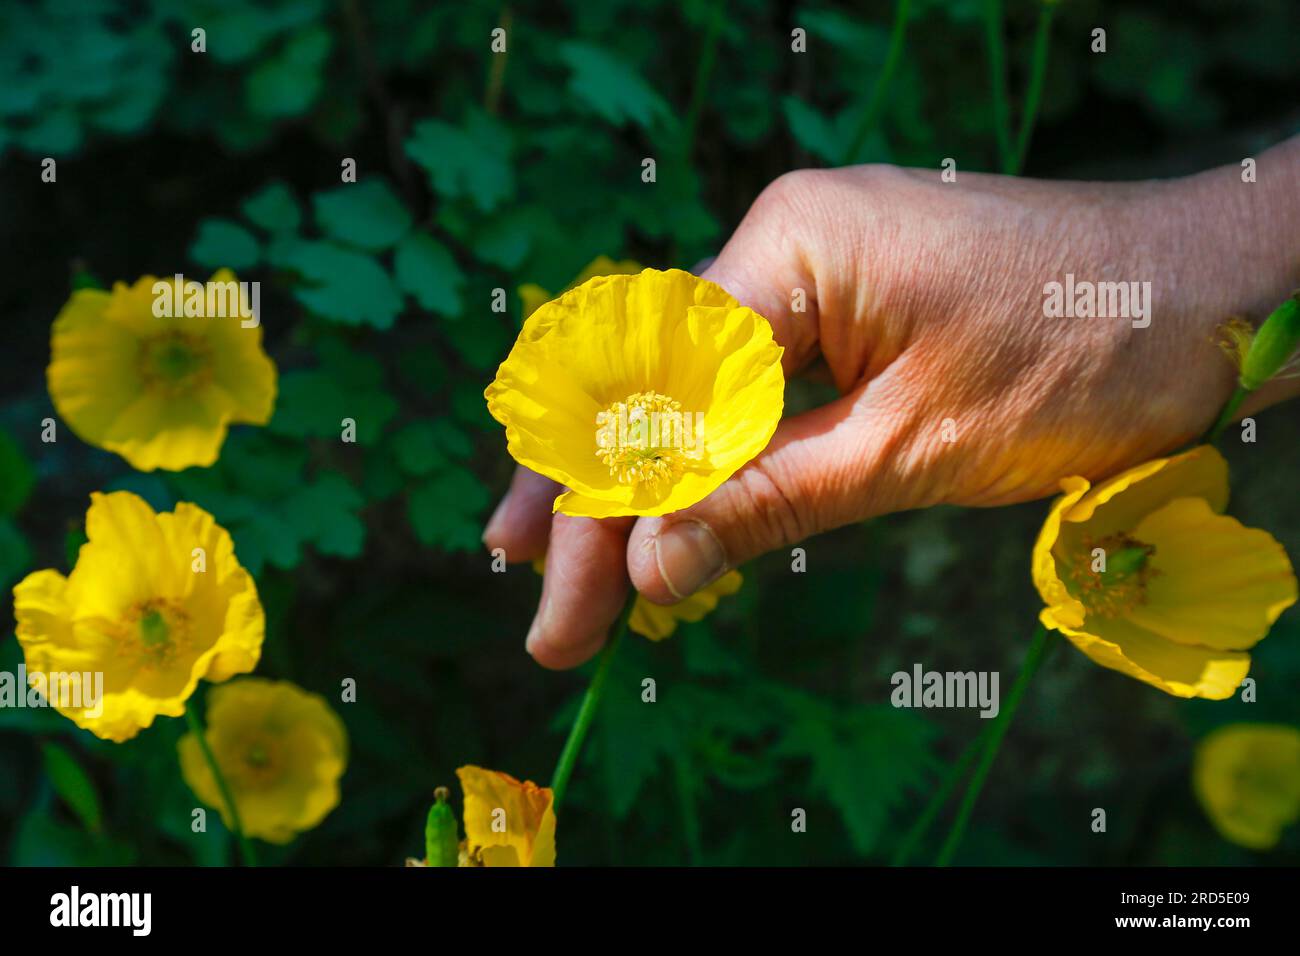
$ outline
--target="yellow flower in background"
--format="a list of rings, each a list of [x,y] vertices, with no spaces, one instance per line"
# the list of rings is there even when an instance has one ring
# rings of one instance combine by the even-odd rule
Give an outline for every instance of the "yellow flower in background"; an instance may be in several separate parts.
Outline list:
[[[1193,787],[1209,819],[1224,838],[1250,849],[1267,850],[1277,845],[1285,828],[1300,820],[1300,730],[1290,726],[1242,723],[1216,729],[1198,744],[1193,764]]]
[[[1046,628],[1059,630],[1097,664],[1123,672],[1175,696],[1223,699],[1231,696],[1249,671],[1249,649],[1262,639],[1278,616],[1297,599],[1296,576],[1282,547],[1265,531],[1247,528],[1222,514],[1228,499],[1227,464],[1215,448],[1203,445],[1186,453],[1141,464],[1093,487],[1081,476],[1063,479],[1064,495],[1054,502],[1034,548],[1032,576],[1045,605],[1039,617]]]
[[[680,603],[665,606],[654,604],[638,594],[628,624],[631,630],[655,641],[663,640],[674,633],[680,621],[698,622],[715,609],[721,597],[735,594],[739,589],[743,580],[740,572],[732,570]]]
[[[465,852],[467,864],[494,867],[553,867],[556,859],[556,820],[551,789],[539,786],[530,781],[522,782],[507,774],[474,766],[463,766],[456,771],[464,793]]]
[[[781,417],[784,385],[780,349],[765,318],[739,304],[719,286],[679,270],[645,270],[639,274],[596,277],[540,308],[527,319],[512,350],[485,393],[490,413],[506,427],[508,450],[516,461],[570,488],[556,499],[553,510],[574,516],[661,515],[683,509],[704,498],[766,447]]]
[[[228,784],[245,834],[278,844],[287,843],[299,833],[317,826],[340,802],[339,781],[347,765],[348,740],[344,724],[323,698],[291,683],[250,677],[211,689],[208,696],[205,735],[216,762]],[[177,744],[182,774],[194,794],[208,806],[219,808],[226,827],[233,827],[220,791],[194,734],[187,734]]]
[[[204,313],[210,300],[215,314],[163,317],[155,315],[155,284],[166,291],[167,302],[184,310],[186,291],[174,278],[160,281],[146,275],[130,286],[117,282],[111,292],[85,288],[74,292],[53,323],[47,384],[55,408],[74,433],[90,444],[118,453],[139,471],[210,466],[217,460],[230,423],[266,424],[272,415],[277,385],[276,367],[261,347],[261,326],[241,317],[253,310],[231,272],[221,269],[204,287]]]
[[[13,589],[17,633],[29,678],[40,673],[51,688],[55,675],[103,675],[100,691],[51,700],[51,704],[78,725],[103,738],[121,743],[151,725],[157,715],[180,716],[199,679],[219,681],[253,670],[259,660],[264,634],[264,614],[253,579],[237,560],[230,534],[194,504],[180,503],[173,512],[159,514],[132,492],[93,493],[85,524],[88,541],[81,548],[75,567],[67,577],[52,569],[31,573]]]
[[[591,261],[561,293],[566,292],[597,276],[625,274],[632,275],[641,272],[643,268],[640,264],[632,260],[616,261],[607,256],[601,255]],[[551,292],[536,284],[528,283],[519,287],[523,310],[523,318],[527,318],[542,305],[554,298]]]

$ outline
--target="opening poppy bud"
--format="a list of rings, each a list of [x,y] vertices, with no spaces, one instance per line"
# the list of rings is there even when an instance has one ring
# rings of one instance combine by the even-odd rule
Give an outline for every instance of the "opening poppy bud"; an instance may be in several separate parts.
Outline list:
[[[1271,313],[1253,339],[1242,365],[1240,381],[1241,387],[1248,391],[1255,391],[1280,371],[1300,345],[1300,290]]]
[[[458,866],[459,846],[456,820],[452,810],[447,801],[449,791],[444,787],[440,787],[435,790],[435,802],[431,807],[427,816],[425,836],[426,842],[426,865],[430,867],[454,867]]]

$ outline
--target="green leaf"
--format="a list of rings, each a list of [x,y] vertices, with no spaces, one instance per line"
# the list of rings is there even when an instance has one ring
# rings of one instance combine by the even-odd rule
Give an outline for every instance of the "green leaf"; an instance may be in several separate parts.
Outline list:
[[[247,104],[253,114],[268,118],[275,118],[299,115],[307,110],[318,95],[322,82],[323,67],[332,46],[332,38],[327,29],[317,26],[299,33],[289,40],[279,54],[262,62],[247,78],[245,88]]]
[[[394,435],[393,444],[396,461],[403,471],[414,476],[426,476],[443,467],[448,463],[447,455],[438,447],[437,435],[432,421],[412,422],[401,429]]]
[[[416,124],[405,148],[408,155],[428,173],[432,188],[441,196],[451,199],[469,197],[481,212],[489,212],[514,194],[514,177],[510,162],[510,138],[508,130],[493,118],[480,111],[473,111],[463,128],[437,119],[427,119]]]
[[[490,314],[477,321],[466,321],[446,324],[443,331],[462,358],[476,369],[485,370],[495,367],[501,360],[509,349],[510,335],[502,322],[498,321],[496,316]],[[483,393],[479,389],[480,401]]]
[[[918,715],[888,707],[855,708],[842,714],[824,702],[797,691],[783,691],[779,695],[791,713],[784,735],[773,750],[781,756],[808,756],[812,761],[811,787],[822,792],[839,810],[856,851],[865,856],[874,851],[889,822],[890,815],[911,791],[922,791],[937,762],[930,747],[936,734],[934,726]]]
[[[426,476],[456,460],[464,460],[472,454],[472,444],[469,438],[453,423],[444,419],[433,419],[413,422],[405,426],[393,436],[393,445],[395,457],[400,467],[409,474],[419,477]]]
[[[787,95],[781,98],[781,105],[793,137],[800,146],[829,163],[840,163],[848,146],[847,136],[830,121],[811,106],[792,96]]]
[[[190,259],[205,267],[213,269],[227,268],[238,271],[250,268],[258,263],[260,256],[259,244],[253,235],[233,221],[217,218],[208,218],[200,223],[198,233],[189,251]]]
[[[362,553],[365,537],[365,527],[357,513],[364,503],[362,496],[341,474],[331,472],[323,475],[314,483],[284,500],[284,518],[322,554],[340,557],[355,558]]]
[[[31,568],[32,554],[24,536],[10,518],[0,516],[0,588],[7,587],[18,580]]]
[[[480,515],[490,500],[489,492],[472,473],[460,468],[441,472],[413,488],[408,497],[408,513],[417,539],[427,545],[449,551],[473,551],[479,549],[482,530]]]
[[[414,297],[423,308],[447,317],[457,317],[462,310],[461,289],[466,279],[454,258],[441,243],[424,233],[413,233],[402,240],[396,251],[394,264],[397,283],[402,290]]]
[[[57,794],[72,809],[88,832],[96,834],[102,831],[102,813],[96,787],[90,778],[66,749],[54,742],[46,742],[42,748],[45,770]]]
[[[357,441],[364,446],[374,445],[381,438],[384,427],[398,411],[398,403],[384,386],[382,366],[369,355],[326,354],[323,349],[321,369],[285,373],[280,380],[280,390],[274,415],[267,428],[273,433],[296,438],[314,437],[340,439],[344,418],[355,420]]]
[[[524,208],[513,209],[501,215],[494,216],[471,233],[467,240],[473,255],[481,261],[508,271],[516,270],[523,262],[533,247],[536,228],[540,217],[536,209]]]
[[[344,475],[326,470],[309,482],[304,474],[309,452],[303,447],[262,432],[233,434],[218,464],[210,469],[189,469],[172,477],[180,496],[209,510],[232,534],[240,562],[256,575],[266,562],[287,571],[301,562],[304,547],[310,546],[322,554],[341,557],[358,557],[363,551],[366,529],[359,515],[365,499]],[[377,363],[365,356],[340,357],[327,348],[322,350],[325,365],[317,372],[293,374],[320,376],[344,403],[354,394],[375,393]],[[330,427],[308,418],[298,423],[304,438],[317,426]],[[289,415],[302,410],[294,407],[312,395],[290,395]],[[326,389],[315,403],[319,407],[331,392]],[[368,433],[359,420],[358,437]],[[341,431],[336,425],[330,432],[337,437]],[[274,431],[283,434],[283,420]],[[289,378],[291,392],[299,387]]]
[[[276,247],[274,264],[297,271],[308,285],[295,290],[295,297],[317,315],[344,325],[369,325],[382,330],[390,328],[403,308],[403,299],[386,270],[371,256],[322,241],[291,241]]]
[[[35,482],[35,473],[25,454],[7,432],[0,430],[0,517],[15,514],[27,500]]]
[[[135,850],[125,841],[106,841],[98,839],[76,827],[66,825],[55,819],[47,806],[37,806],[27,813],[16,826],[12,846],[10,863],[14,866],[64,867],[69,866],[123,866],[131,864],[135,859]]]
[[[578,41],[568,41],[560,45],[560,57],[571,70],[569,89],[581,101],[602,118],[616,126],[624,126],[628,121],[647,129],[658,121],[671,119],[672,114],[668,105],[635,70],[604,49]]]
[[[382,177],[351,184],[346,184],[312,198],[317,222],[326,235],[339,241],[368,251],[377,252],[391,247],[409,231],[411,223],[410,215]]]
[[[260,574],[265,564],[269,563],[283,570],[292,570],[302,561],[302,542],[293,526],[279,514],[267,507],[241,522],[228,522],[240,562],[254,575]]]
[[[258,192],[244,201],[241,207],[242,214],[252,223],[265,231],[273,233],[292,233],[297,231],[301,222],[301,214],[293,193],[283,182],[273,181]]]
[[[647,130],[657,122],[672,120],[672,112],[667,103],[634,69],[605,49],[575,40],[560,44],[560,58],[571,71],[568,89],[600,117],[616,126],[626,126],[629,121]]]
[[[649,704],[642,701],[641,681],[647,673],[653,672],[653,664],[644,642],[629,634],[624,639],[629,646],[622,647],[609,676],[598,720],[600,731],[600,756],[610,813],[617,819],[626,819],[645,784],[653,778],[662,758],[677,752],[684,744],[679,725],[667,701]]]

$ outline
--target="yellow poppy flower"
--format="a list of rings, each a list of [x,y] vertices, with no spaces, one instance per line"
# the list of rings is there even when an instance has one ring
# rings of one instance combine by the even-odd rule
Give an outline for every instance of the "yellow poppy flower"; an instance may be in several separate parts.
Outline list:
[[[685,508],[704,498],[766,446],[778,424],[783,404],[782,349],[775,343],[768,320],[739,304],[719,286],[679,270],[645,270],[639,274],[596,277],[540,308],[527,319],[512,350],[485,393],[490,413],[505,426],[509,452],[518,462],[568,487],[554,502],[554,510],[575,516],[662,515]]]
[[[251,311],[239,284],[228,270],[220,270],[208,282],[201,311],[207,311],[207,290],[213,290],[213,305],[226,315],[155,316],[155,284],[165,289],[170,302],[185,304],[185,290],[173,279],[160,281],[146,275],[130,286],[117,282],[111,292],[85,288],[74,292],[53,323],[47,385],[56,410],[76,435],[88,443],[119,454],[140,471],[179,470],[192,466],[210,467],[217,459],[230,423],[264,424],[271,418],[276,392],[276,368],[261,346],[261,328],[240,316]]]
[[[94,675],[92,682],[103,682],[96,700],[50,700],[62,714],[101,738],[121,743],[151,725],[157,715],[180,716],[200,677],[216,682],[253,670],[259,660],[264,633],[264,614],[253,579],[237,560],[230,535],[207,512],[190,503],[178,503],[174,512],[158,514],[138,496],[125,492],[93,493],[85,524],[88,542],[81,547],[76,566],[67,577],[52,569],[31,573],[13,589],[17,632],[29,676],[42,673],[51,688],[57,675]]]
[[[464,793],[465,860],[466,864],[496,867],[553,867],[556,859],[556,820],[551,789],[526,781],[522,782],[507,774],[474,766],[463,766],[456,771]]]
[[[1064,495],[1054,502],[1034,548],[1032,577],[1046,606],[1039,615],[1044,626],[1061,631],[1093,661],[1146,682],[1174,696],[1222,699],[1231,696],[1249,671],[1249,649],[1264,637],[1278,616],[1297,599],[1296,578],[1283,548],[1266,532],[1246,527],[1222,514],[1228,499],[1227,464],[1214,447],[1204,445],[1180,455],[1145,462],[1093,487],[1081,476],[1063,479]]]
[[[631,275],[641,272],[643,268],[640,264],[632,260],[616,261],[605,255],[601,255],[594,258],[562,292],[566,292],[584,283],[594,277],[620,274]],[[529,283],[520,286],[518,290],[522,300],[524,319],[554,297],[549,291],[536,284]]]
[[[1214,826],[1225,839],[1251,849],[1267,850],[1277,845],[1285,828],[1300,820],[1300,731],[1289,725],[1232,724],[1215,730],[1198,744],[1193,764],[1193,785],[1199,800]]]
[[[288,682],[251,677],[214,688],[208,694],[205,737],[228,785],[246,835],[277,844],[287,843],[299,833],[317,826],[340,802],[339,781],[347,765],[348,740],[344,724],[323,698]],[[197,738],[188,733],[177,743],[182,775],[197,797],[209,806],[218,808],[228,829],[233,825]]]
[[[663,640],[675,632],[679,621],[698,622],[715,609],[721,597],[732,595],[739,590],[743,580],[740,572],[732,570],[680,603],[665,606],[654,604],[638,594],[628,624],[631,630],[655,641]]]

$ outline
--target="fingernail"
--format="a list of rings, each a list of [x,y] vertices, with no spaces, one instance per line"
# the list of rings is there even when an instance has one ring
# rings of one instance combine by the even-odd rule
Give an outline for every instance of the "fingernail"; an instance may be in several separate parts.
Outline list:
[[[503,497],[492,514],[488,522],[482,535],[481,539],[485,544],[500,530],[498,526],[504,520],[504,516],[512,493],[508,492]]]
[[[671,524],[655,536],[655,554],[659,571],[668,589],[679,601],[684,600],[719,576],[725,568],[725,554],[720,541],[707,525],[695,519],[688,519]]]

